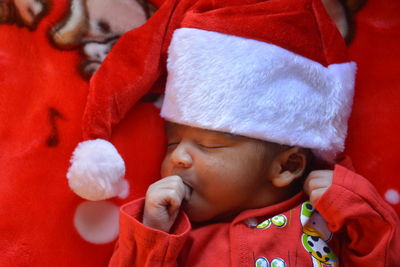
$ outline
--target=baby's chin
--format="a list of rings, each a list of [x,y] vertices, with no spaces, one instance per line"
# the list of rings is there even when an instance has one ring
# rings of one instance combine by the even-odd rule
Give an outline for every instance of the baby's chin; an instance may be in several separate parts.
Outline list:
[[[183,209],[184,211],[187,215],[190,221],[196,223],[202,223],[207,222],[212,219],[213,219],[214,216],[213,216],[207,212],[200,211],[199,209],[191,205],[190,201],[183,204]]]
[[[229,222],[233,220],[238,213],[239,212],[228,212],[221,214],[216,214],[209,211],[207,212],[197,210],[186,203],[186,204],[183,205],[183,209],[191,222],[197,225],[201,225],[220,222]]]

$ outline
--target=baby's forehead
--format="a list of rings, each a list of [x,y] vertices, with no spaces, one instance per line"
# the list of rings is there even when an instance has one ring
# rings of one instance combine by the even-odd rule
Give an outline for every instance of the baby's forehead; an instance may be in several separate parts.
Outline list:
[[[247,138],[242,136],[233,134],[231,133],[213,130],[196,127],[170,122],[167,121],[165,127],[167,134],[181,134],[188,133],[193,135],[202,136],[207,136],[205,137],[212,136],[236,140],[239,140],[243,138]]]

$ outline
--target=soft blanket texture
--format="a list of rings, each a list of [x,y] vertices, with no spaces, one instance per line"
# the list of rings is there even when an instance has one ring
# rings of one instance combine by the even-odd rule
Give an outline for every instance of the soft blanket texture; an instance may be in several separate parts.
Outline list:
[[[84,54],[78,49],[62,50],[54,45],[51,33],[70,10],[70,2],[66,0],[49,2],[44,10],[35,5],[29,14],[37,14],[36,20],[24,20],[13,13],[13,20],[0,20],[0,99],[0,249],[0,266],[106,266],[112,252],[117,232],[117,222],[118,206],[144,194],[148,184],[160,177],[158,167],[164,151],[163,125],[158,109],[149,103],[140,103],[131,110],[126,118],[113,132],[112,141],[126,162],[126,178],[130,185],[130,195],[126,198],[115,198],[107,201],[89,202],[78,197],[70,190],[65,176],[73,149],[81,139],[81,121],[89,85],[84,77],[91,74],[90,63],[98,50],[100,60],[110,47],[101,46]],[[400,58],[400,18],[398,14],[400,2],[395,0],[382,1],[370,0],[358,13],[355,20],[355,37],[349,48],[351,58],[358,66],[354,105],[349,126],[349,135],[346,142],[346,153],[351,156],[356,171],[371,181],[381,193],[400,215],[400,181],[397,177],[398,155],[400,144],[398,133],[400,126],[400,83],[398,74]],[[97,44],[94,35],[87,35],[86,43],[80,47],[92,48]],[[98,23],[105,32],[113,26],[108,23]],[[6,0],[4,5],[27,2]],[[2,3],[0,13],[4,11]],[[85,58],[90,60],[82,63]]]

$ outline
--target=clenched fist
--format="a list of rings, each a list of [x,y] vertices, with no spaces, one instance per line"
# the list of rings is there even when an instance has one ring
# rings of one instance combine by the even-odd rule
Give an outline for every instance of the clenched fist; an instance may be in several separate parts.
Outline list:
[[[320,198],[327,190],[332,184],[333,175],[333,171],[329,170],[316,170],[318,171],[313,171],[309,174],[304,183],[304,190],[309,197],[312,205],[316,204]]]
[[[174,175],[166,177],[152,184],[148,189],[146,195],[143,219],[143,224],[149,227],[167,232],[169,232],[179,212],[183,200],[187,201],[190,199],[191,191],[190,187],[185,184],[179,176]]]

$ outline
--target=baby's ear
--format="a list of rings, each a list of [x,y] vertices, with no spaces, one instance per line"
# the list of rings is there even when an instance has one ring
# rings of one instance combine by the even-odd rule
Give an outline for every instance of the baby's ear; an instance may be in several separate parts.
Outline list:
[[[305,170],[307,163],[307,157],[304,149],[297,147],[293,147],[280,153],[272,160],[270,171],[271,171],[270,175],[272,183],[277,187],[283,187],[288,185],[298,178],[301,177]]]

